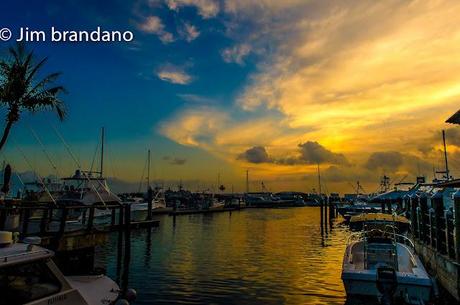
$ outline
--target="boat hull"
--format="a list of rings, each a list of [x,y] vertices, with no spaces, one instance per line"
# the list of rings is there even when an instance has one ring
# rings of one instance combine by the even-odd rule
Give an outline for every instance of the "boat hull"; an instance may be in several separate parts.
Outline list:
[[[395,292],[393,296],[404,300],[408,304],[420,304],[420,300],[427,303],[430,299],[431,293],[431,281],[426,279],[423,283],[415,277],[407,274],[397,273],[397,280],[398,284]],[[377,287],[376,276],[375,272],[364,272],[346,272],[342,273],[342,278],[347,296],[357,296],[376,297],[378,298],[382,296]],[[415,283],[416,280],[419,283]]]

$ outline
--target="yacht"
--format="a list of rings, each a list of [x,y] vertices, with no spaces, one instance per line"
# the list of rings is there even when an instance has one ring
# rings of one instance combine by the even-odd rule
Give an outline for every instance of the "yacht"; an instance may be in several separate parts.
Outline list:
[[[21,304],[32,305],[47,305],[51,304],[74,305],[101,305],[112,304],[121,299],[120,287],[107,276],[101,275],[75,276],[64,276],[52,260],[54,253],[47,249],[38,246],[40,239],[36,237],[26,238],[23,243],[13,243],[12,232],[0,231],[0,288],[1,294],[0,305],[17,305]],[[128,300],[122,300],[121,304],[129,304]],[[135,293],[131,291],[130,295],[134,297]]]
[[[432,281],[417,255],[412,242],[405,236],[396,234],[394,230],[383,230],[373,229],[365,231],[353,233],[348,240],[343,260],[342,277],[346,292],[348,297],[360,296],[375,297],[381,304],[393,304],[393,300],[400,300],[398,304],[402,301],[408,304],[425,304],[430,300]]]

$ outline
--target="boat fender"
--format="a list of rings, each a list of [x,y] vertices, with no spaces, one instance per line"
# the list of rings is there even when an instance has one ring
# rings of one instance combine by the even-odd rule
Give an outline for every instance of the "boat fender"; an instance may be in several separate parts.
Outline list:
[[[127,300],[130,302],[134,301],[137,297],[137,293],[136,290],[135,290],[131,288],[132,289],[127,289],[127,290],[124,296],[126,299]]]
[[[114,305],[130,305],[128,301],[124,299],[118,299],[115,303]]]
[[[439,289],[436,278],[432,277],[430,277],[430,279],[432,283],[432,292],[434,300],[438,300],[440,295],[439,290]]]

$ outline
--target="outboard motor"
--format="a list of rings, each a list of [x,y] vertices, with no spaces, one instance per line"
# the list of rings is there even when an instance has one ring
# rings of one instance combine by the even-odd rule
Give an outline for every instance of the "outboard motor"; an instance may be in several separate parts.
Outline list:
[[[393,304],[393,295],[395,294],[397,287],[397,278],[395,269],[390,267],[385,266],[383,267],[377,267],[377,278],[376,285],[377,283],[377,288],[382,295],[380,302],[383,305],[389,305]]]

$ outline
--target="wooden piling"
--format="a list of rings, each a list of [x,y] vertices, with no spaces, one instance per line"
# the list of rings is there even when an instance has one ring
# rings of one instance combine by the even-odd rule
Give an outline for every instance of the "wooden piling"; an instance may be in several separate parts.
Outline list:
[[[7,211],[9,211],[5,208],[1,208],[3,209],[0,209],[0,230],[5,230],[5,226],[7,217]]]
[[[30,209],[28,208],[27,207],[24,211],[23,215],[22,224],[22,235],[25,236],[27,235],[28,231],[30,216]]]
[[[87,230],[90,231],[93,229],[94,220],[95,212],[95,207],[93,206],[91,206],[89,212],[87,227]]]
[[[40,234],[43,235],[46,233],[49,221],[48,218],[49,209],[44,209],[42,212],[42,216],[40,224]]]
[[[460,262],[460,191],[457,191],[454,195],[454,214],[455,234],[455,249],[456,259],[459,264]]]
[[[60,223],[58,236],[60,237],[64,235],[66,224],[68,212],[68,209],[66,207],[62,207],[61,210],[62,211]]]
[[[130,240],[131,230],[131,206],[126,204],[125,209],[125,217],[124,234],[125,232],[124,239],[125,237],[124,244],[124,248],[123,267],[123,271],[122,290],[123,294],[127,292],[128,286],[129,274],[129,270],[131,251],[131,244]]]
[[[322,198],[320,195],[320,219],[321,233],[323,230],[324,223],[323,214],[324,216],[323,209],[324,209],[323,204],[324,206]]]
[[[118,230],[117,251],[117,265],[116,270],[117,282],[120,286],[121,284],[121,271],[123,255],[123,233],[124,213],[124,206],[123,204],[119,206]]]
[[[147,196],[148,207],[147,216],[147,220],[152,220],[152,207],[153,195],[153,191],[151,187],[150,186],[148,187]]]

